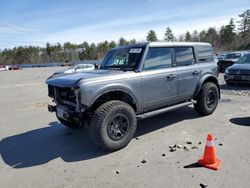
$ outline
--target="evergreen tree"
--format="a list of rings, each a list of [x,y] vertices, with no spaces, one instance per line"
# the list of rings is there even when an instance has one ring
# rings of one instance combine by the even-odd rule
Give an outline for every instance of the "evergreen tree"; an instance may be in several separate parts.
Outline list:
[[[197,30],[194,30],[191,36],[191,41],[196,42],[200,41],[199,40],[199,35]]]
[[[106,41],[99,43],[97,46],[98,55],[98,59],[102,59],[103,56],[104,58],[104,56],[110,48],[109,46],[109,42],[107,41]]]
[[[129,41],[129,44],[136,44],[138,42],[134,39],[133,39]]]
[[[46,52],[48,56],[51,56],[52,50],[50,43],[47,42],[46,45]]]
[[[174,36],[172,31],[169,26],[168,28],[167,26],[167,28],[164,35],[164,40],[167,41],[174,41]]]
[[[206,38],[207,34],[206,36],[206,32],[207,31],[203,30],[199,33],[199,41],[202,42],[206,42]]]
[[[224,49],[227,50],[233,50],[234,46],[233,42],[234,42],[236,34],[235,31],[235,26],[233,20],[234,19],[231,19],[228,25],[224,26],[221,27],[220,32],[220,36],[221,44],[222,44]]]
[[[98,59],[97,50],[97,45],[96,47],[95,43],[91,43],[90,48],[89,58],[93,60],[94,60]]]
[[[118,46],[121,46],[128,45],[128,41],[122,37],[121,37],[118,42]]]
[[[79,59],[82,60],[88,60],[89,58],[89,46],[88,42],[84,41],[86,42],[81,43],[79,46],[80,51],[79,52]]]
[[[148,33],[147,38],[146,36],[147,40],[147,41],[154,42],[152,41],[157,41],[157,36],[155,31],[154,30],[150,30]]]
[[[187,42],[191,41],[191,35],[189,31],[188,30],[185,34],[185,41]]]
[[[109,44],[109,48],[115,48],[116,46],[116,45],[115,41],[111,41]]]
[[[238,29],[242,37],[245,38],[248,32],[249,34],[250,30],[250,9],[249,9],[245,11],[241,14],[238,16],[242,19],[239,21],[238,20],[239,26],[239,28]]]
[[[219,38],[220,40],[219,35],[215,28],[210,27],[207,31],[205,35],[205,37],[204,42],[208,42],[212,44],[212,45],[217,51],[219,48],[219,43],[220,45]]]

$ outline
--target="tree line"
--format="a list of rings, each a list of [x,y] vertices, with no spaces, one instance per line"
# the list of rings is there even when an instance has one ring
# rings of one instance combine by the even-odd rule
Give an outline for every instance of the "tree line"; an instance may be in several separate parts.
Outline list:
[[[45,47],[31,46],[23,46],[15,47],[11,49],[6,49],[0,50],[0,64],[10,65],[13,64],[25,64],[38,63],[61,62],[75,61],[90,60],[98,60],[102,59],[106,52],[112,48],[119,46],[139,43],[135,39],[129,40],[124,39],[126,38],[121,37],[117,42],[113,41],[106,41],[95,44],[94,42],[90,44],[86,41],[80,44],[75,44],[68,42],[61,44],[60,43],[54,44],[47,43]],[[186,32],[177,36],[175,35],[170,27],[167,27],[164,36],[164,41],[175,41],[198,42],[208,42],[212,44],[215,51],[247,50],[250,50],[250,10],[246,10],[241,14],[239,16],[240,20],[235,23],[233,19],[230,19],[229,23],[220,27],[219,29],[211,27],[210,26],[207,30],[203,30],[199,32],[196,30]],[[149,41],[158,41],[157,33],[153,30],[151,30],[147,33],[146,40]]]

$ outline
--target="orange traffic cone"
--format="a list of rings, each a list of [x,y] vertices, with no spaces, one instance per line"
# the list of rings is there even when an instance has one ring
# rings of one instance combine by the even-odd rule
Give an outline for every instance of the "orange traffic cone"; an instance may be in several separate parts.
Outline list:
[[[220,159],[216,159],[216,156],[213,141],[213,136],[210,134],[208,134],[204,154],[198,161],[198,163],[199,165],[210,169],[217,170],[219,169],[221,161]]]

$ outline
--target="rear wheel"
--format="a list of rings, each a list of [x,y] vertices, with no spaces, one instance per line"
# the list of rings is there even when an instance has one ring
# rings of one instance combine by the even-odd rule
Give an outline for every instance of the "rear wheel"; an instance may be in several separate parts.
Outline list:
[[[218,88],[215,83],[209,82],[203,85],[197,97],[197,102],[194,106],[195,109],[199,114],[204,115],[208,115],[212,114],[215,110],[217,106],[219,99],[219,93]]]
[[[102,105],[95,111],[91,120],[89,130],[90,130],[90,134],[93,140],[98,146],[104,150],[109,151],[114,151],[122,148],[126,146],[130,141],[133,137],[136,131],[137,123],[136,116],[134,110],[131,106],[126,103],[121,101],[114,100],[105,103]]]

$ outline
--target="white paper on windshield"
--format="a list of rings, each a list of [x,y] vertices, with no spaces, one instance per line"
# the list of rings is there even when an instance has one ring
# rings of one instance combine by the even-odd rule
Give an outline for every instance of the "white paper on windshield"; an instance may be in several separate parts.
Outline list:
[[[142,49],[143,48],[131,48],[129,52],[130,53],[141,53]]]

